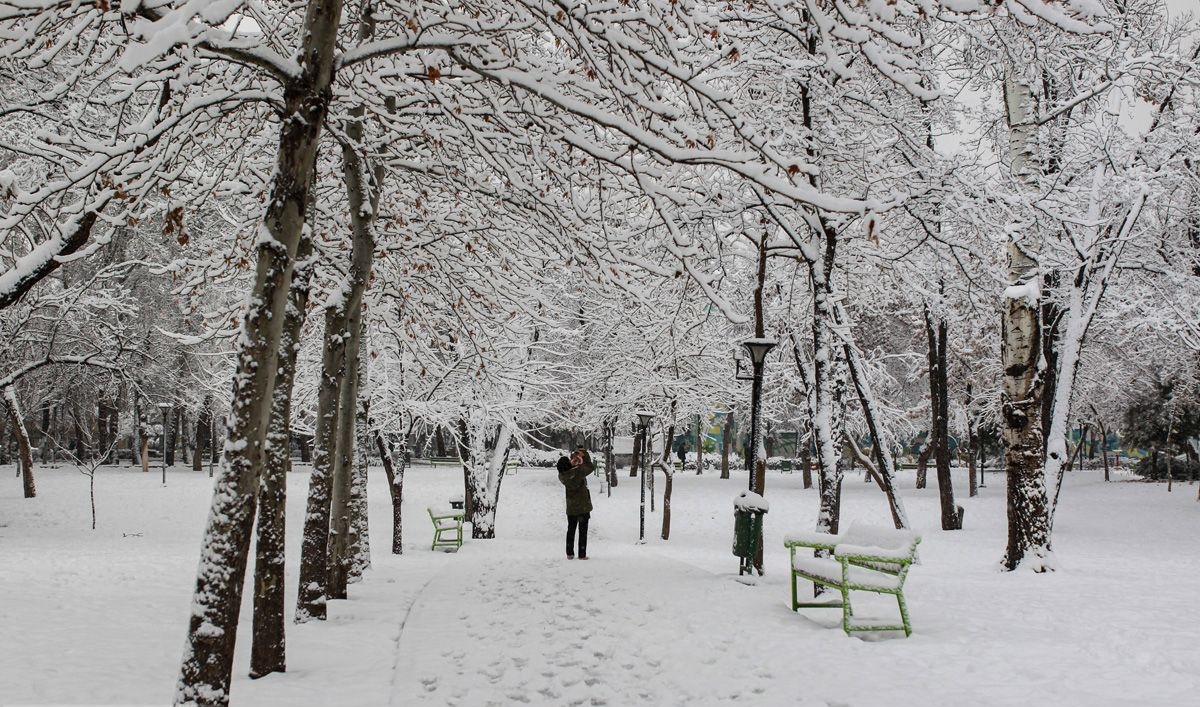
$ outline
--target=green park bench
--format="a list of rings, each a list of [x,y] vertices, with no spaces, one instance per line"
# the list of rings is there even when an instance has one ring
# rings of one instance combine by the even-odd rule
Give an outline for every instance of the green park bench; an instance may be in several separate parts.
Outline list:
[[[432,466],[446,465],[457,465],[461,466],[462,462],[460,458],[456,456],[448,456],[446,457],[430,457],[425,460]]]
[[[903,592],[903,586],[910,567],[916,559],[917,546],[921,537],[906,530],[896,530],[852,523],[844,533],[834,535],[814,532],[790,533],[785,536],[784,544],[790,551],[792,611],[802,608],[843,608],[842,627],[848,636],[855,631],[903,630],[907,637],[912,631]],[[901,623],[894,624],[855,620],[849,596],[852,591],[894,595],[897,599]],[[814,584],[840,590],[841,602],[799,602],[797,591],[797,580],[807,580]],[[820,550],[831,554],[827,556],[811,556],[798,550]]]
[[[428,507],[427,510],[434,528],[434,536],[431,551],[440,548],[450,548],[459,549],[463,541],[463,529],[464,511],[460,509]]]

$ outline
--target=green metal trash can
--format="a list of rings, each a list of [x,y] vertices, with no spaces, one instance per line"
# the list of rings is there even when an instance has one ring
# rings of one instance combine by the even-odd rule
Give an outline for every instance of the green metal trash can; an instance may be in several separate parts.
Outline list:
[[[755,559],[758,553],[763,524],[763,517],[767,510],[765,501],[761,496],[744,491],[735,501],[733,555],[740,557],[739,576],[752,572]]]

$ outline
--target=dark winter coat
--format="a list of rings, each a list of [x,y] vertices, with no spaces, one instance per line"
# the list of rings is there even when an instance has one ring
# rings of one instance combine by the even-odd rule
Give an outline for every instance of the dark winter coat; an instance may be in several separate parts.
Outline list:
[[[558,473],[560,482],[565,486],[567,515],[577,515],[590,514],[592,507],[590,493],[587,487],[586,479],[594,470],[594,466],[590,460],[586,458],[582,464]]]

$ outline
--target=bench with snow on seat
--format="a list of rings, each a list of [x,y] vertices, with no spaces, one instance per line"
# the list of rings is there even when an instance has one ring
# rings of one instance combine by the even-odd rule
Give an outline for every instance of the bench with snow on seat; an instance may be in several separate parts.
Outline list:
[[[843,611],[843,628],[848,636],[855,631],[903,630],[906,636],[911,635],[911,626],[903,593],[903,586],[910,567],[915,562],[917,546],[922,539],[913,532],[851,523],[845,532],[838,534],[810,532],[789,533],[785,536],[784,544],[790,551],[792,609],[841,607]],[[850,591],[895,595],[900,615],[900,624],[855,620],[850,600]],[[799,602],[797,592],[798,578],[840,591],[841,602]],[[832,554],[824,556],[810,556],[796,551],[808,549]]]
[[[456,550],[461,547],[463,540],[463,529],[464,511],[459,509],[432,507],[427,507],[428,512],[434,527],[434,536],[431,551],[440,548],[452,548]]]
[[[456,456],[439,457],[435,456],[426,458],[425,461],[431,466],[454,465],[462,466],[462,460]]]

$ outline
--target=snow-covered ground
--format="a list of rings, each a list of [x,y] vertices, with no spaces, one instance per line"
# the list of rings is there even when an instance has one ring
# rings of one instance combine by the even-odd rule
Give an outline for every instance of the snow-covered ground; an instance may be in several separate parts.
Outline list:
[[[911,476],[902,480],[908,512],[925,541],[906,590],[916,633],[845,637],[836,610],[790,613],[783,533],[813,527],[817,492],[801,489],[800,476],[772,473],[767,480],[766,573],[753,587],[737,582],[737,559],[731,555],[733,497],[745,486],[744,472],[729,480],[684,474],[676,478],[671,540],[660,540],[661,514],[648,515],[646,545],[637,545],[638,486],[625,475],[610,498],[599,495],[596,481],[589,562],[564,559],[561,487],[550,469],[524,469],[504,481],[496,541],[468,541],[458,554],[431,553],[426,505],[442,504],[462,483],[454,469],[414,466],[406,479],[406,555],[389,555],[389,510],[383,474],[372,472],[373,568],[323,624],[289,627],[289,673],[248,680],[249,609],[240,640],[233,704],[250,706],[487,705],[803,705],[1160,706],[1197,704],[1200,621],[1194,604],[1200,595],[1200,511],[1195,487],[1103,482],[1095,473],[1069,474],[1055,533],[1059,571],[1050,575],[997,572],[1005,530],[1003,480],[993,473],[979,498],[963,498],[966,530],[949,534],[938,529],[936,490],[912,491]],[[39,499],[26,501],[9,465],[0,492],[0,705],[167,705],[176,676],[211,481],[205,473],[173,470],[164,489],[157,472],[104,468],[97,479],[98,530],[91,531],[86,478],[68,468],[38,470]],[[844,517],[887,521],[882,495],[855,473],[845,483]],[[301,470],[289,477],[292,583],[306,476]],[[879,613],[894,608],[887,602],[869,602]]]

